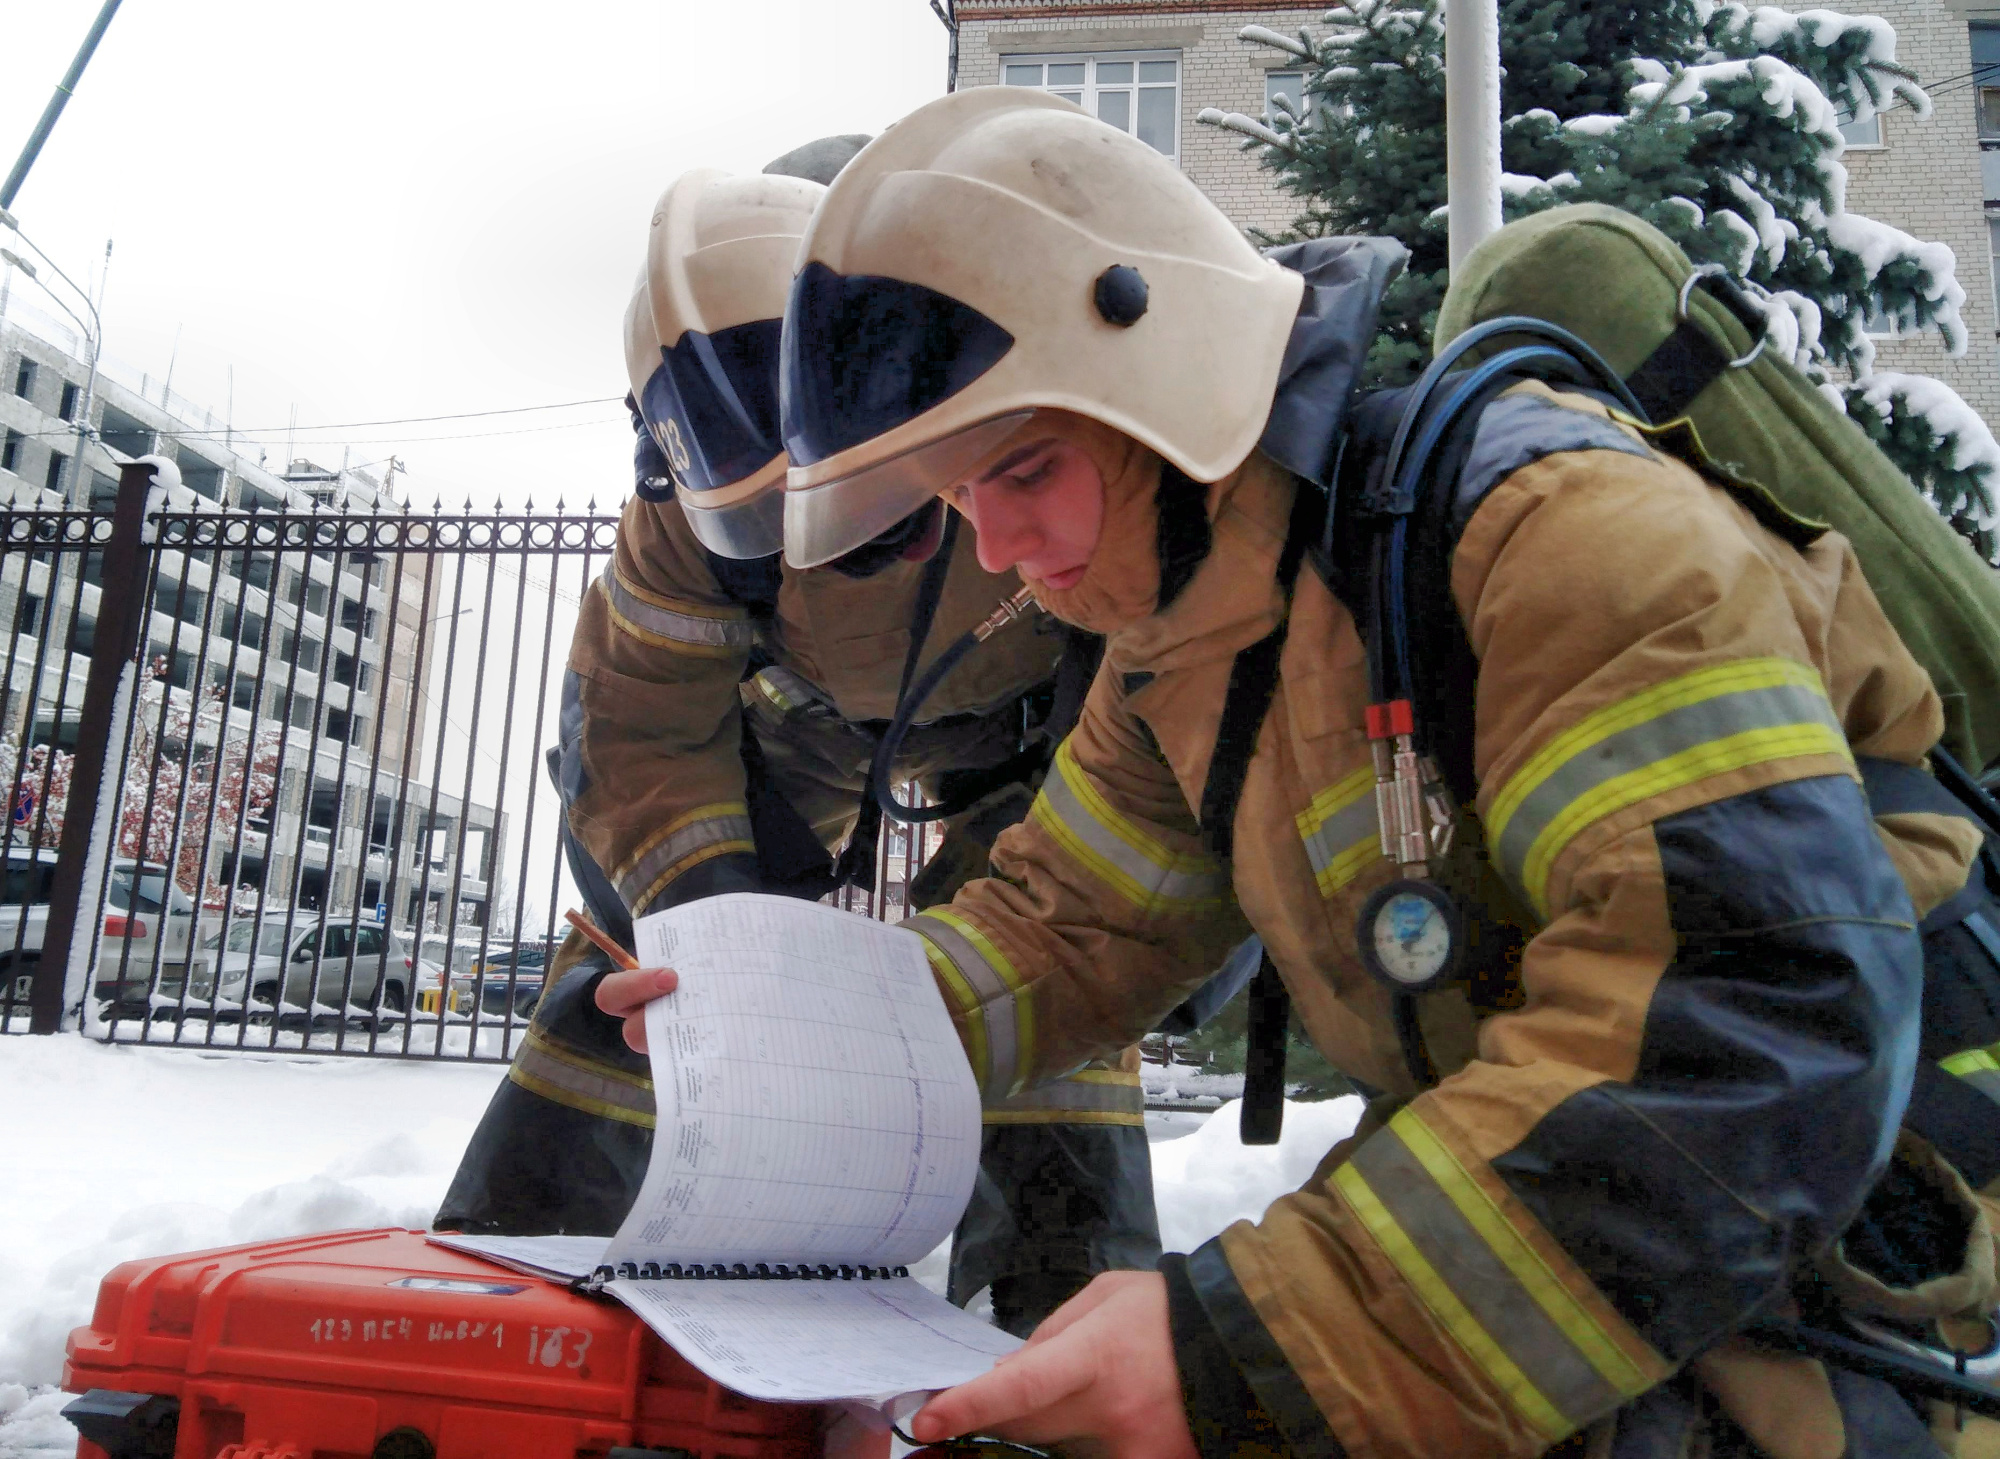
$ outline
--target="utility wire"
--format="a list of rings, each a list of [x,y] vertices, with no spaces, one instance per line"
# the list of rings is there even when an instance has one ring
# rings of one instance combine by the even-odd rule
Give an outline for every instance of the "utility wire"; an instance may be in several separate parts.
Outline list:
[[[336,444],[350,445],[418,445],[433,442],[493,438],[554,431],[626,424],[613,418],[588,420],[514,429],[411,437],[346,438],[336,441],[299,441],[301,447]],[[21,439],[55,438],[65,439],[75,435],[73,429],[21,432]],[[168,429],[157,433],[176,439],[192,436],[206,436],[212,442],[221,439],[221,432],[202,432]],[[264,446],[283,444],[280,440],[263,441],[240,439],[234,445]],[[101,441],[101,434],[92,438]]]
[[[418,417],[397,418],[347,423],[249,428],[196,429],[175,432],[182,435],[284,435],[292,432],[350,430],[402,424],[429,423],[621,403],[623,397],[601,397],[575,401]]]

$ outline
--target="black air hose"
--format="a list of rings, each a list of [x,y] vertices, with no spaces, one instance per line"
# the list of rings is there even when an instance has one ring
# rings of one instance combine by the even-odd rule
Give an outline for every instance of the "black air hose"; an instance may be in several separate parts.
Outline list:
[[[897,802],[890,778],[895,760],[919,710],[949,673],[978,645],[998,630],[1035,607],[1032,591],[1025,587],[1001,603],[989,617],[955,641],[935,659],[904,696],[878,744],[871,764],[869,781],[871,792],[885,815],[900,824],[919,824],[939,821],[962,811],[968,805],[947,801],[934,806],[916,807]]]

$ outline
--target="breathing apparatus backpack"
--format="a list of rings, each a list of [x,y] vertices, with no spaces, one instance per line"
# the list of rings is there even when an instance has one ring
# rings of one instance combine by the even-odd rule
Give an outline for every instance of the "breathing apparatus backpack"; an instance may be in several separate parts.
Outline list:
[[[1436,358],[1416,385],[1363,394],[1351,412],[1332,491],[1306,557],[1354,614],[1368,648],[1383,845],[1405,872],[1363,907],[1359,941],[1372,973],[1390,986],[1408,1064],[1420,1086],[1435,1079],[1417,1031],[1416,998],[1463,975],[1455,953],[1423,968],[1389,969],[1368,956],[1375,924],[1433,917],[1446,942],[1464,946],[1467,916],[1427,878],[1426,863],[1450,832],[1452,798],[1468,804],[1475,793],[1468,691],[1478,667],[1447,590],[1455,531],[1478,505],[1460,475],[1487,407],[1524,380],[1590,393],[1729,491],[1765,526],[1802,547],[1831,527],[1849,538],[1890,621],[1940,690],[1948,724],[1931,774],[1874,760],[1860,766],[1876,812],[1929,811],[1973,819],[1988,834],[1985,853],[1964,890],[1924,919],[1927,1037],[1909,1124],[1953,1153],[1975,1185],[2000,1174],[2000,1124],[1971,1087],[1939,1066],[1965,1046],[1993,1044],[2000,1026],[2000,808],[1974,777],[2000,754],[2000,578],[1931,510],[1892,463],[1793,367],[1763,347],[1763,313],[1714,266],[1695,268],[1666,236],[1630,214],[1596,205],[1556,209],[1500,230],[1462,264],[1438,318]],[[1282,1101],[1285,997],[1276,977],[1254,984],[1244,1121],[1274,1139]],[[1200,817],[1205,829],[1229,824],[1263,708],[1233,686]],[[1498,942],[1487,925],[1476,939],[1491,949]]]
[[[1794,517],[1829,525],[1850,540],[1887,617],[1918,662],[1928,671],[1945,705],[1945,746],[1953,758],[1976,773],[2000,759],[2000,577],[1917,494],[1900,470],[1790,363],[1762,345],[1763,319],[1714,265],[1698,270],[1666,235],[1629,213],[1600,204],[1550,210],[1507,226],[1478,246],[1456,271],[1435,328],[1439,351],[1483,323],[1505,316],[1529,316],[1559,326],[1588,344],[1630,387],[1656,428],[1685,419],[1708,461],[1763,489]],[[1468,360],[1489,358],[1497,343],[1472,348]]]

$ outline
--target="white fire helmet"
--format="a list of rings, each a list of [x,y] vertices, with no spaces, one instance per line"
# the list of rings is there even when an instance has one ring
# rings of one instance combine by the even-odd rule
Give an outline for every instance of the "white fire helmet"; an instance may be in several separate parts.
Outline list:
[[[624,320],[628,378],[645,427],[667,461],[676,495],[697,538],[713,552],[735,558],[763,557],[782,547],[782,486],[786,465],[779,425],[778,350],[785,297],[801,236],[825,187],[801,178],[775,175],[735,177],[711,169],[681,175],[661,196],[653,210],[645,266]]]
[[[1092,418],[1141,441],[1198,482],[1218,481],[1245,460],[1262,433],[1304,281],[1264,258],[1166,156],[1057,97],[1025,88],[983,87],[951,95],[923,107],[873,140],[837,177],[806,233],[783,327],[783,432],[791,463],[784,503],[786,558],[800,568],[827,562],[882,531],[994,456],[1037,408],[1056,408]]]

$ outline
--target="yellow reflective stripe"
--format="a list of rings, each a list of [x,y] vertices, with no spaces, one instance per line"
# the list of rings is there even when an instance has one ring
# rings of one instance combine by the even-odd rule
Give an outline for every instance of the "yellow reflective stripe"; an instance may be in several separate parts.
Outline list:
[[[1413,1110],[1404,1110],[1356,1151],[1333,1180],[1384,1252],[1441,1326],[1530,1426],[1552,1442],[1614,1411],[1669,1374],[1670,1367],[1618,1321],[1616,1314],[1572,1289],[1490,1194]]]
[[[1996,1104],[2000,1104],[2000,1042],[1988,1047],[1964,1051],[1941,1060],[1940,1067],[1964,1081]]]
[[[921,938],[928,960],[948,999],[964,1017],[960,1026],[963,1030],[968,1058],[977,1083],[984,1089],[991,1071],[985,1029],[977,996],[951,959],[929,937]]]
[[[1497,1385],[1518,1413],[1551,1443],[1559,1442],[1575,1429],[1543,1395],[1462,1304],[1449,1285],[1410,1240],[1356,1168],[1349,1163],[1334,1171],[1333,1182],[1396,1268],[1466,1353]]]
[[[1964,1077],[1979,1073],[2000,1073],[2000,1044],[1988,1049],[1975,1049],[1950,1056],[1940,1061],[1941,1066],[1945,1071],[1957,1076]]]
[[[706,860],[733,853],[755,855],[754,830],[744,802],[721,802],[691,809],[654,834],[610,878],[634,915],[644,915],[672,881]]]
[[[1144,1092],[1139,1074],[1120,1070],[1085,1068],[1061,1079],[1030,1088],[982,1111],[982,1123],[989,1125],[1032,1124],[1083,1124],[1144,1126]]]
[[[1177,853],[1111,806],[1077,763],[1067,738],[1057,750],[1053,774],[1047,778],[1030,814],[1076,862],[1142,912],[1191,913],[1219,903],[1224,888],[1220,865],[1206,855]]]
[[[1015,1109],[1011,1105],[982,1110],[981,1124],[991,1126],[1039,1125],[1100,1125],[1145,1128],[1145,1118],[1143,1106],[1137,1111],[1080,1109],[1076,1110],[1054,1107],[1034,1107]]]
[[[1593,713],[1546,744],[1496,792],[1487,818],[1488,840],[1498,862],[1542,916],[1548,916],[1547,885],[1553,862],[1582,830],[1619,810],[1734,770],[1785,759],[1831,755],[1852,763],[1844,735],[1814,669],[1785,658],[1769,657],[1713,665],[1650,688]]]
[[[774,665],[759,671],[753,682],[760,693],[783,713],[787,714],[825,702],[825,697],[793,670]]]
[[[984,1018],[987,1067],[982,1086],[989,1101],[997,1102],[1015,1091],[1033,1069],[1033,1015],[1024,980],[1004,953],[974,923],[948,908],[935,908],[918,915],[901,925],[930,940],[954,967],[970,993],[967,1019]]]
[[[1365,765],[1319,793],[1295,819],[1322,896],[1328,898],[1355,879],[1381,855],[1379,823],[1375,805],[1373,767]]]
[[[665,597],[627,580],[618,572],[615,559],[608,563],[599,581],[614,627],[645,644],[699,657],[730,658],[746,651],[755,644],[756,628],[741,611],[718,610]]]
[[[549,1040],[531,1025],[509,1069],[510,1082],[560,1105],[606,1119],[650,1129],[657,1125],[652,1081],[576,1054]]]
[[[1394,1116],[1389,1125],[1534,1301],[1605,1380],[1625,1398],[1634,1398],[1648,1390],[1663,1374],[1649,1377],[1602,1327],[1515,1228],[1486,1191],[1410,1108]]]

